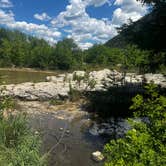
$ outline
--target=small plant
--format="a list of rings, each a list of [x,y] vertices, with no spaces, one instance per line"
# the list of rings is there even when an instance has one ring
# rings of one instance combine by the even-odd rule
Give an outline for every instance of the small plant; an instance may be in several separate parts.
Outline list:
[[[95,88],[96,82],[94,79],[90,79],[89,74],[87,73],[84,74],[84,76],[80,76],[76,74],[76,71],[73,76],[73,81],[75,81],[75,86],[72,86],[71,81],[69,84],[69,97],[71,101],[75,101],[79,99],[84,96],[84,94],[87,90],[91,90]],[[81,81],[83,85],[84,84],[85,86],[83,90],[80,89],[81,85]]]
[[[73,88],[71,84],[69,84],[69,100],[72,101],[76,101],[80,99],[82,95],[82,93],[78,90],[74,88]]]
[[[73,80],[74,82],[75,80],[80,88],[81,82],[82,81],[84,80],[84,76],[77,75],[76,71],[73,75]]]
[[[87,89],[91,90],[95,88],[96,82],[95,80],[90,78],[89,73],[85,73],[84,78],[84,80],[83,80],[86,85],[86,86],[85,90],[89,90]]]

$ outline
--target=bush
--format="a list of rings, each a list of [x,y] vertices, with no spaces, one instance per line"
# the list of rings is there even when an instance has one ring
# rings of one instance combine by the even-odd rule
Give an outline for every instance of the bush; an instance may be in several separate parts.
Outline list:
[[[110,143],[106,144],[104,151],[106,158],[105,166],[164,166],[166,163],[166,145],[165,147],[166,139],[166,97],[158,94],[154,85],[150,85],[146,87],[147,92],[145,96],[137,95],[133,100],[133,104],[130,108],[136,111],[134,114],[136,118],[139,117],[145,117],[149,119],[145,122],[142,122],[130,120],[130,123],[133,129],[128,131],[125,137],[120,139],[115,140],[111,140]]]

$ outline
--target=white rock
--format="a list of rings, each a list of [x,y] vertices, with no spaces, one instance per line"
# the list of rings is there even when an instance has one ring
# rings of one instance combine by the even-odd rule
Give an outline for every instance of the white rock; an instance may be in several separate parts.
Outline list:
[[[15,97],[26,100],[43,100],[58,99],[61,97],[65,97],[65,98],[69,96],[68,91],[69,93],[69,83],[78,90],[82,91],[87,90],[95,91],[96,90],[104,90],[103,85],[103,80],[105,80],[108,84],[110,81],[114,82],[114,79],[117,85],[121,85],[121,81],[119,81],[123,78],[123,74],[116,71],[116,70],[102,69],[104,70],[90,72],[89,75],[90,79],[93,79],[96,83],[94,89],[87,89],[87,83],[81,81],[80,85],[78,85],[77,81],[73,81],[73,74],[75,73],[80,76],[84,76],[85,75],[85,71],[76,71],[72,73],[62,74],[60,74],[56,76],[47,76],[45,80],[49,82],[32,83],[30,82],[20,84],[16,84],[6,85],[6,91],[2,95],[7,95]],[[146,82],[149,83],[152,81],[156,84],[163,86],[161,87],[166,87],[166,77],[163,76],[165,75],[159,74],[153,74],[137,75],[134,73],[127,73],[125,79],[126,83],[127,82],[137,83],[142,82],[143,78],[145,78]],[[109,74],[110,78],[107,77]]]
[[[104,160],[104,156],[103,155],[100,151],[97,151],[92,153],[92,157],[94,161],[99,162]]]

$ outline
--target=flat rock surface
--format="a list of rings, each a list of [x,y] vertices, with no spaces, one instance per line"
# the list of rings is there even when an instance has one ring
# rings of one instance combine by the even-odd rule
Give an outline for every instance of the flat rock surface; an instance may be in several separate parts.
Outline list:
[[[88,77],[89,81],[90,81],[94,80],[95,84],[93,88],[88,87],[88,82],[83,80],[82,79],[79,83],[78,81],[73,79],[75,74],[76,75],[80,77],[83,77],[87,74],[83,71],[76,71],[72,73],[60,74],[57,76],[47,76],[46,78],[46,82],[33,83],[29,82],[18,84],[14,84],[6,85],[6,89],[3,95],[7,95],[15,97],[20,99],[33,101],[38,100],[60,99],[69,97],[70,84],[73,88],[74,88],[80,91],[89,90],[94,91],[99,90],[103,90],[103,82],[107,83],[110,85],[116,84],[121,86],[122,82],[137,84],[137,83],[141,83],[144,81],[148,83],[152,82],[166,88],[166,78],[164,75],[160,74],[152,74],[138,75],[134,73],[127,73],[124,78],[123,74],[118,72],[115,70],[104,69],[104,70],[97,71],[93,71],[89,73],[88,72]]]

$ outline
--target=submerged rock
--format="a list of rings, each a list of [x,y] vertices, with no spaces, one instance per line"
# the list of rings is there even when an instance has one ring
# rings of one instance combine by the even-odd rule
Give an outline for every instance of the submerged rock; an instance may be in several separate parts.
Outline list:
[[[94,123],[93,126],[89,129],[89,133],[95,136],[102,135],[107,135],[112,136],[117,138],[122,137],[123,137],[126,132],[130,129],[131,129],[130,125],[128,124],[127,120],[121,118],[113,119],[115,118],[110,118],[107,123],[98,123],[100,124]]]

